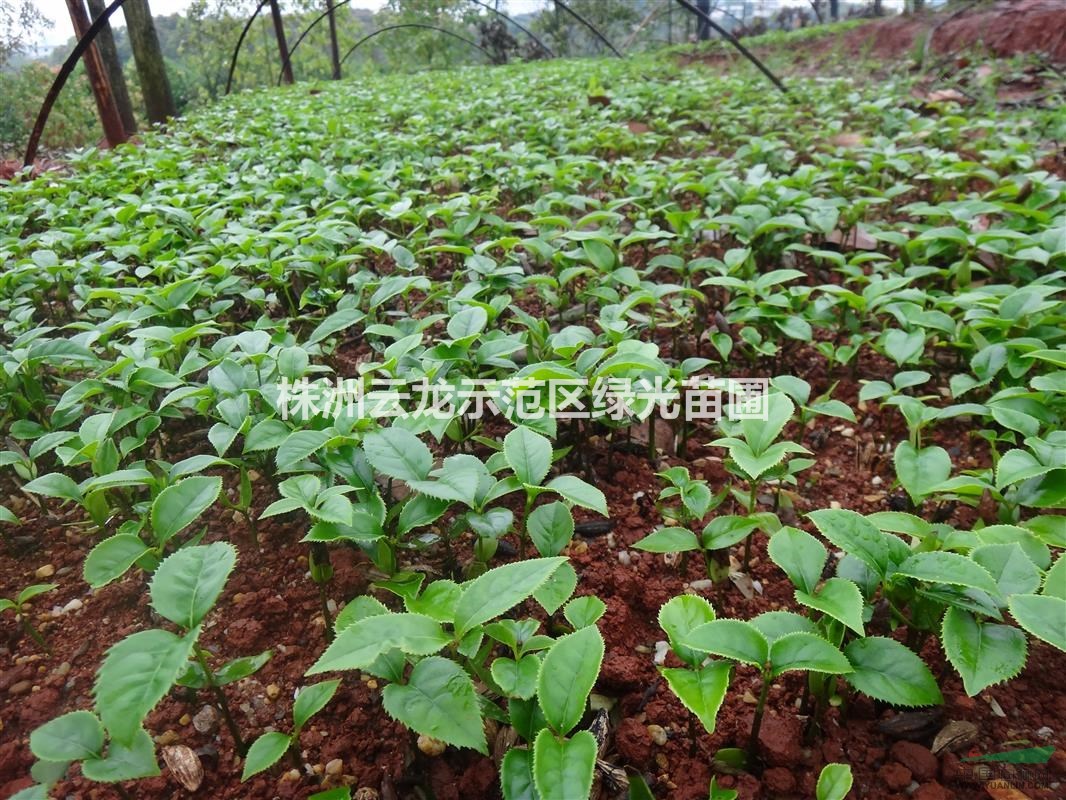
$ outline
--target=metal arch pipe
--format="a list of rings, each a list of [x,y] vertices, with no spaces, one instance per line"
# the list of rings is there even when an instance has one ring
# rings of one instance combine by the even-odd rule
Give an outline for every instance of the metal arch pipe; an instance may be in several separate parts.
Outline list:
[[[550,57],[555,57],[554,53],[534,34],[512,18],[480,0],[470,0],[478,5],[498,15],[532,38],[537,45]],[[290,49],[282,66],[282,76],[284,73],[285,67],[290,64],[295,51],[308,34],[324,19],[328,17],[329,9],[314,19],[295,41]],[[348,4],[352,0],[341,0],[333,5],[333,10]],[[277,85],[281,85],[281,77]]]
[[[623,54],[593,25],[587,20],[561,0],[553,0],[554,5],[562,9],[577,20],[586,27],[604,44],[609,48],[616,57],[620,58],[624,58]]]
[[[231,58],[224,95],[228,95],[230,93],[238,56],[244,41],[251,27],[268,0],[260,0],[255,10],[246,22],[237,42]]]
[[[705,22],[717,32],[755,66],[784,94],[788,96],[788,90],[784,85],[771,71],[732,34],[713,20],[710,16],[699,9],[687,0],[676,0],[682,7],[694,14],[701,20]]]
[[[113,0],[92,23],[62,65],[42,103],[29,138],[23,164],[27,168],[35,161],[41,137],[50,114],[58,97],[83,54],[93,42],[115,11],[124,4],[125,0]]]
[[[315,18],[304,30],[297,38],[288,52],[282,64],[281,73],[279,77],[278,84],[280,86],[287,67],[291,66],[291,60],[296,50],[305,38],[322,20],[327,18],[331,12],[348,4],[352,0],[342,0],[333,4],[332,9],[328,9]]]
[[[415,28],[431,30],[443,33],[476,48],[491,60],[493,56],[487,50],[477,43],[456,33],[440,27],[424,23],[402,23],[383,27],[363,37],[350,48],[341,59],[342,65],[353,52],[366,42],[380,34],[393,30],[407,28]]]
[[[555,53],[538,37],[530,30],[511,17],[491,6],[481,0],[470,0],[476,4],[492,12],[503,18],[506,21],[512,24],[515,28],[529,36],[542,50],[546,54],[551,58],[555,58]]]

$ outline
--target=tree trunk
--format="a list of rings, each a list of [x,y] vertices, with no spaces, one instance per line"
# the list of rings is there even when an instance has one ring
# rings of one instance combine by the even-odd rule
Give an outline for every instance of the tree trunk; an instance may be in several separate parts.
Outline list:
[[[839,20],[839,0],[829,0],[829,8],[830,18],[834,21]]]
[[[697,20],[697,39],[701,41],[710,40],[711,28],[702,17]],[[709,16],[711,12],[711,5],[710,0],[697,0],[696,5],[699,10]]]
[[[127,28],[140,82],[148,119],[153,123],[164,123],[168,117],[175,117],[177,113],[158,38],[147,0],[126,0],[122,8],[127,24]]]
[[[331,51],[332,77],[335,80],[341,80],[341,75],[340,60],[336,24],[334,4],[333,0],[326,0],[328,19]]]
[[[119,60],[109,21],[97,34],[95,41],[106,69],[117,108],[127,135],[131,135],[137,131],[136,121],[121,64]],[[94,22],[106,9],[106,0],[87,0],[90,16]]]
[[[883,0],[873,0],[873,14],[876,16],[883,16]]]
[[[281,11],[277,0],[270,0],[271,13],[277,44],[279,50],[280,60],[283,66],[282,73],[282,79],[284,83],[289,84],[294,83],[293,73],[291,63],[288,59],[288,51]]]
[[[126,130],[112,92],[106,69],[95,42],[85,50],[82,60],[88,75],[106,141],[110,148],[127,141]],[[88,32],[91,23],[82,0],[66,0],[67,5],[75,35],[80,39]]]

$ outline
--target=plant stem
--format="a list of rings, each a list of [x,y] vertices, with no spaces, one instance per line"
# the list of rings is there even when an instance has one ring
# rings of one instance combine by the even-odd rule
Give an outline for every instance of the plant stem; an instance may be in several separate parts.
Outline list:
[[[745,538],[745,545],[743,557],[742,568],[744,572],[748,572],[753,537],[755,533],[754,530]],[[751,484],[747,512],[749,514],[753,513],[757,500],[757,494],[758,486],[757,482],[753,480]]]
[[[327,643],[332,642],[334,638],[334,628],[332,616],[329,610],[328,604],[328,600],[325,583],[319,583],[318,588],[321,610],[325,625],[325,636]]]
[[[209,687],[215,695],[216,703],[226,725],[234,741],[238,753],[242,758],[248,750],[230,711],[227,700],[221,686],[216,683],[213,673],[208,664],[205,651],[201,647],[195,646],[195,653],[197,660],[204,672],[206,681]]]
[[[755,760],[757,756],[757,751],[760,731],[770,684],[770,677],[768,672],[764,671],[762,675],[762,685],[759,697],[757,702],[747,749],[748,753],[750,759]]]

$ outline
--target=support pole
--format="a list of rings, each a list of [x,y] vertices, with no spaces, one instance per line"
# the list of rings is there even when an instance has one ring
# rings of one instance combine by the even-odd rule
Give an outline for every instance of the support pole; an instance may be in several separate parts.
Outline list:
[[[294,79],[285,34],[283,21],[279,5],[277,0],[269,0],[273,24],[280,57],[282,64],[282,82],[286,84],[294,84]]]
[[[706,23],[724,38],[757,68],[784,94],[788,94],[786,87],[771,71],[732,34],[717,23],[709,16],[704,14],[688,0],[676,0],[680,5]]]
[[[93,43],[84,52],[82,58],[88,75],[107,145],[113,147],[127,140],[126,130],[113,95],[104,64],[98,49]],[[86,35],[92,25],[82,0],[65,0],[67,5],[75,35],[80,39]]]
[[[336,24],[334,5],[333,0],[326,0],[328,19],[331,54],[332,80],[341,80],[340,57]]]
[[[130,97],[110,25],[106,22],[98,34],[95,41],[106,68],[113,96],[128,137],[136,132],[137,126]],[[94,22],[104,13],[106,6],[104,0],[86,0],[91,18]]]

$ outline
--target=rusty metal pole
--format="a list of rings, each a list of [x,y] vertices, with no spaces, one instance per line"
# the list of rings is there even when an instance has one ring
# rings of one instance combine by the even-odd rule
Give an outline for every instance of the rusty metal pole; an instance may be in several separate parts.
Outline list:
[[[107,145],[112,148],[128,140],[126,129],[113,95],[104,64],[96,45],[92,44],[85,51],[82,57],[90,82]],[[65,0],[75,33],[79,39],[85,35],[92,24],[82,0]]]
[[[280,56],[282,63],[282,81],[287,84],[293,84],[294,80],[291,63],[288,58],[288,51],[281,11],[277,0],[269,0],[274,29]]]

